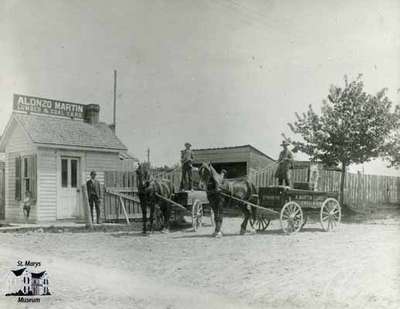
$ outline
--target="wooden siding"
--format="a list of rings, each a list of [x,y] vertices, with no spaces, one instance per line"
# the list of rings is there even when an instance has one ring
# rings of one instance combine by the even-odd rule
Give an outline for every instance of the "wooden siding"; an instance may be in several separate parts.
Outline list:
[[[37,164],[38,172],[38,201],[39,205],[38,210],[38,221],[52,221],[56,220],[57,210],[57,156],[56,152],[52,149],[40,149],[38,155],[38,160]]]
[[[81,170],[80,177],[80,183],[84,185],[90,177],[90,171],[96,170],[98,180],[104,185],[104,170],[117,170],[120,166],[120,160],[117,153],[94,152],[90,152],[44,148],[40,148],[38,159],[38,194],[39,200],[38,221],[55,221],[57,218],[57,209],[58,197],[57,192],[60,185],[59,173],[60,163],[59,161],[62,156],[80,158],[80,166]],[[83,217],[83,210],[79,201],[78,209],[79,217]],[[79,196],[78,201],[83,200]]]
[[[0,162],[0,220],[4,220],[5,212],[5,162],[1,161]]]
[[[273,160],[262,155],[256,152],[250,152],[249,155],[249,161],[247,174],[249,174],[251,169],[255,169],[256,170],[265,168],[273,165],[274,163],[274,161]]]
[[[195,163],[207,162],[211,161],[216,163],[231,162],[248,162],[250,158],[249,149],[245,148],[239,148],[235,149],[213,149],[207,150],[194,150],[194,159]]]
[[[22,209],[22,201],[15,201],[15,158],[22,155],[30,155],[36,153],[36,148],[19,125],[15,122],[11,124],[9,139],[5,149],[6,153],[5,160],[5,217],[6,221],[23,221],[24,217]],[[38,203],[31,206],[30,220],[35,221],[37,218],[37,207]]]
[[[121,170],[121,161],[118,153],[94,152],[87,152],[86,155],[85,182],[90,178],[90,173],[92,170],[96,171],[96,178],[100,183],[104,184],[104,171],[112,171]]]

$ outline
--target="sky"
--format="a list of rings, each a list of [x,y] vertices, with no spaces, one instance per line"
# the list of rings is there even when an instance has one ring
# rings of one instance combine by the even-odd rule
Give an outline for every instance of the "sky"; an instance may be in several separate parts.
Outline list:
[[[17,93],[85,104],[94,103],[101,105],[100,120],[112,123],[113,81],[113,69],[118,70],[117,101],[117,134],[132,154],[144,161],[148,147],[154,165],[175,164],[179,159],[180,151],[186,141],[191,142],[194,148],[219,147],[250,144],[274,158],[278,156],[283,133],[291,137],[287,123],[295,120],[295,112],[304,112],[310,103],[318,111],[332,84],[342,85],[344,75],[354,78],[361,72],[367,92],[374,93],[385,87],[389,89],[388,96],[396,104],[400,103],[400,24],[400,0],[325,0],[321,1],[253,0],[244,1],[234,0],[132,0],[126,1],[78,0],[46,0],[24,1],[0,0],[0,131],[4,128],[11,114],[13,93]],[[397,175],[400,171],[386,168],[382,162],[363,165],[366,173]]]

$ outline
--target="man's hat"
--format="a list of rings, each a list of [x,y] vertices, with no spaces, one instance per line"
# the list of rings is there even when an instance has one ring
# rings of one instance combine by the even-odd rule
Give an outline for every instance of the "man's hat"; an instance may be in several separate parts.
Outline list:
[[[290,145],[289,142],[288,142],[285,140],[283,140],[280,146],[286,146]]]
[[[184,145],[186,148],[188,146],[189,147],[193,146],[188,142],[187,141]]]
[[[221,172],[222,173],[226,174],[228,172],[224,169],[222,169]]]

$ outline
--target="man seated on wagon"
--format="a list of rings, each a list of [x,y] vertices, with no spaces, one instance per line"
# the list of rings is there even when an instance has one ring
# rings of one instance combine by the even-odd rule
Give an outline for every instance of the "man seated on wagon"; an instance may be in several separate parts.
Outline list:
[[[284,140],[281,145],[284,149],[280,152],[278,162],[278,166],[275,174],[275,178],[278,178],[278,185],[292,186],[291,185],[291,169],[293,169],[293,162],[294,164],[293,153],[288,149],[289,143],[285,140]]]

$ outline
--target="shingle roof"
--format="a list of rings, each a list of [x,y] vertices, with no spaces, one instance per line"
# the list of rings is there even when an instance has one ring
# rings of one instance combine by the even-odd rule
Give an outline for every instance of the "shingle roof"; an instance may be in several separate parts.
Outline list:
[[[122,144],[122,143],[105,123],[100,123],[93,125],[80,121],[64,118],[60,118],[36,115],[30,114],[31,115],[15,113],[14,116],[17,121],[23,127],[34,143],[42,144],[57,145],[74,146],[96,148],[120,150],[127,150],[126,146]]]

